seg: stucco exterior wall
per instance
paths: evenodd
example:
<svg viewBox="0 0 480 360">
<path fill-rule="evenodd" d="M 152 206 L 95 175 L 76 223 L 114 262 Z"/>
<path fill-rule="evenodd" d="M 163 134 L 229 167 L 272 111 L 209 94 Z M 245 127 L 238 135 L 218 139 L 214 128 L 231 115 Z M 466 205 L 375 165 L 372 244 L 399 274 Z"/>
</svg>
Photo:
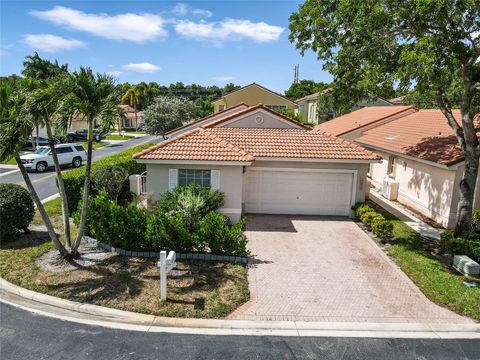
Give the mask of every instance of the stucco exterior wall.
<svg viewBox="0 0 480 360">
<path fill-rule="evenodd" d="M 214 108 L 214 112 L 220 111 L 219 106 L 223 105 L 227 108 L 234 106 L 242 102 L 244 102 L 250 106 L 254 106 L 260 103 L 267 105 L 285 105 L 290 110 L 294 111 L 294 103 L 289 101 L 281 96 L 277 95 L 258 86 L 252 85 L 236 91 L 221 98 L 213 102 Z"/>
<path fill-rule="evenodd" d="M 235 128 L 301 128 L 301 127 L 289 122 L 280 120 L 279 118 L 268 112 L 260 110 L 254 112 L 236 120 L 232 122 L 228 122 L 224 124 L 219 124 L 218 127 Z M 260 116 L 263 120 L 263 122 L 259 124 L 256 122 L 256 118 Z"/>
<path fill-rule="evenodd" d="M 395 166 L 395 180 L 399 182 L 399 189 L 397 201 L 432 219 L 445 227 L 450 227 L 454 226 L 455 220 L 456 204 L 455 188 L 457 183 L 456 179 L 458 171 L 445 169 L 410 159 L 398 156 Z M 381 164 L 372 164 L 370 176 L 375 186 L 381 187 L 387 172 L 389 154 L 385 153 L 379 153 L 384 159 Z"/>
<path fill-rule="evenodd" d="M 163 192 L 168 190 L 169 182 L 169 169 L 195 169 L 216 170 L 220 170 L 220 191 L 225 194 L 225 204 L 219 211 L 230 218 L 234 223 L 240 219 L 242 206 L 243 170 L 243 166 L 211 166 L 189 165 L 159 164 L 147 164 L 147 190 L 152 196 L 154 201 L 158 200 L 160 196 Z"/>
</svg>

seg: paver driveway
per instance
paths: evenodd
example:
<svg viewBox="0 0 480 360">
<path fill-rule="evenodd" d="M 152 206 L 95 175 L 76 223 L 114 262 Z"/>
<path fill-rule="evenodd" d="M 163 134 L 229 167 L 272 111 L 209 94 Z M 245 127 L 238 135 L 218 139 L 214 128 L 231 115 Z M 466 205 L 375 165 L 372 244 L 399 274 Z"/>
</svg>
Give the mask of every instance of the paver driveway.
<svg viewBox="0 0 480 360">
<path fill-rule="evenodd" d="M 439 323 L 446 322 L 451 323 L 471 322 L 471 320 L 458 315 L 429 301 L 412 282 L 354 222 L 346 219 L 265 215 L 248 215 L 246 234 L 249 240 L 249 247 L 253 254 L 249 269 L 249 285 L 252 299 L 230 315 L 230 319 L 261 320 L 340 321 Z"/>
</svg>

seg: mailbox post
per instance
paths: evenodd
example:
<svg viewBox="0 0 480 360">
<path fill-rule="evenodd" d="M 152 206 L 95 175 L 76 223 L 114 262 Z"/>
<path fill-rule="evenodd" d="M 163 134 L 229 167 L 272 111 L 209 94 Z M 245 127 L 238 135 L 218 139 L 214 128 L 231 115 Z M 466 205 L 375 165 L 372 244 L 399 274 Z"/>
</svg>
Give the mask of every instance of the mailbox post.
<svg viewBox="0 0 480 360">
<path fill-rule="evenodd" d="M 166 251 L 160 251 L 160 261 L 156 264 L 160 269 L 160 296 L 162 301 L 165 301 L 167 298 L 167 273 L 171 271 L 176 265 L 176 254 L 174 251 L 170 251 L 168 255 Z"/>
</svg>

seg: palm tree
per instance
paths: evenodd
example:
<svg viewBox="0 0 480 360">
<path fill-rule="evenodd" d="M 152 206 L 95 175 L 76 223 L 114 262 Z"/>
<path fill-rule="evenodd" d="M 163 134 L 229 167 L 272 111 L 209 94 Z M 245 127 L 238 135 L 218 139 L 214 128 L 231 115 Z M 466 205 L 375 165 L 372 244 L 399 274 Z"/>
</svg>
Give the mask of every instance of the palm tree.
<svg viewBox="0 0 480 360">
<path fill-rule="evenodd" d="M 142 86 L 137 85 L 135 86 L 130 86 L 123 96 L 122 95 L 121 102 L 123 103 L 127 102 L 130 106 L 133 106 L 135 115 L 135 121 L 136 125 L 138 122 L 137 109 L 138 105 L 142 102 L 143 96 L 143 90 Z"/>
<path fill-rule="evenodd" d="M 25 104 L 25 96 L 19 91 L 14 92 L 13 88 L 8 84 L 2 83 L 0 86 L 0 142 L 2 145 L 0 148 L 0 161 L 6 160 L 14 157 L 19 168 L 25 183 L 43 220 L 50 238 L 62 256 L 66 257 L 68 252 L 59 240 L 56 234 L 52 224 L 44 207 L 36 191 L 20 158 L 20 152 L 22 146 L 30 135 L 35 125 L 35 119 L 23 113 L 23 108 Z"/>
<path fill-rule="evenodd" d="M 114 93 L 115 87 L 113 77 L 99 74 L 94 75 L 90 68 L 80 67 L 79 71 L 72 73 L 74 84 L 68 102 L 73 107 L 77 113 L 81 115 L 86 119 L 88 124 L 87 147 L 87 158 L 82 203 L 82 207 L 80 215 L 80 221 L 77 234 L 75 240 L 72 245 L 71 254 L 76 255 L 79 246 L 85 230 L 86 221 L 88 206 L 88 200 L 91 178 L 92 149 L 93 137 L 93 123 L 96 118 L 103 118 L 104 114 L 108 119 L 108 114 L 112 112 L 117 106 Z"/>
<path fill-rule="evenodd" d="M 59 65 L 56 61 L 53 63 L 48 60 L 41 59 L 36 52 L 35 55 L 27 57 L 24 63 L 25 69 L 21 72 L 27 76 L 25 83 L 26 89 L 26 98 L 25 107 L 29 113 L 36 121 L 37 126 L 41 125 L 45 127 L 47 132 L 48 141 L 57 178 L 57 182 L 62 204 L 62 214 L 65 237 L 65 243 L 67 247 L 71 247 L 70 221 L 69 223 L 70 212 L 68 206 L 67 198 L 57 153 L 55 146 L 55 139 L 53 134 L 52 127 L 56 127 L 54 123 L 61 119 L 59 113 L 63 100 L 68 92 L 70 74 L 69 76 L 67 65 Z"/>
</svg>

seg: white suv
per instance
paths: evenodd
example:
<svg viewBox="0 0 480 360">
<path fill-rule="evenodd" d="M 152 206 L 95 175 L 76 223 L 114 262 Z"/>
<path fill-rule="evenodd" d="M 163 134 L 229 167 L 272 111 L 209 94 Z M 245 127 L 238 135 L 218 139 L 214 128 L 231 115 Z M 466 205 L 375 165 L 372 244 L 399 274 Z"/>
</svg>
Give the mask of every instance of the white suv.
<svg viewBox="0 0 480 360">
<path fill-rule="evenodd" d="M 34 153 L 20 156 L 21 160 L 27 170 L 35 170 L 38 172 L 43 172 L 49 168 L 54 166 L 53 159 L 50 148 L 46 146 L 38 147 Z M 55 146 L 55 147 L 60 165 L 70 165 L 74 167 L 80 167 L 83 161 L 86 161 L 86 152 L 84 148 L 81 144 L 74 143 L 72 144 L 60 144 Z"/>
</svg>

